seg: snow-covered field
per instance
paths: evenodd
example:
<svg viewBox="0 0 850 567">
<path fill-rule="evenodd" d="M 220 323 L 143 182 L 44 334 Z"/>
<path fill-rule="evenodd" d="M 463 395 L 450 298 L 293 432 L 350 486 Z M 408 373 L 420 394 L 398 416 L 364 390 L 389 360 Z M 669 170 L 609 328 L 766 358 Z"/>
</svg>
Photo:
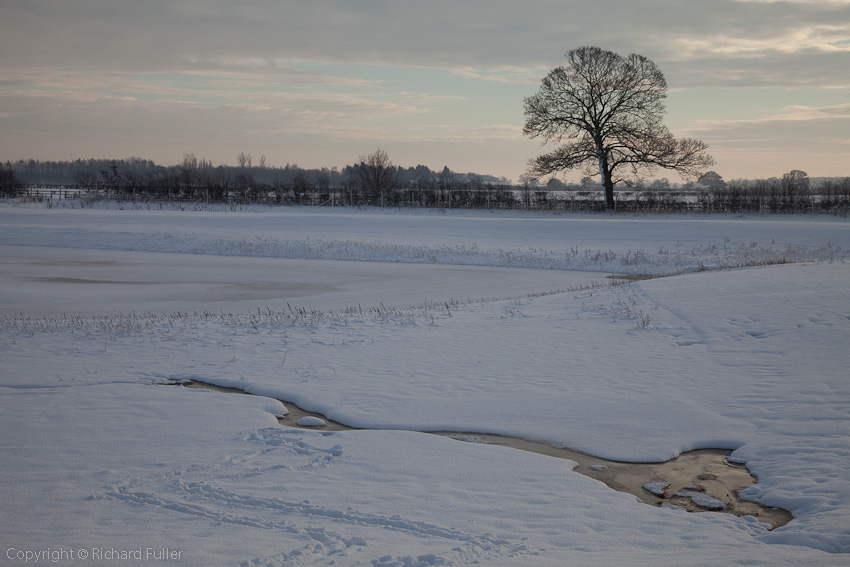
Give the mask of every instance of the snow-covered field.
<svg viewBox="0 0 850 567">
<path fill-rule="evenodd" d="M 260 209 L 245 211 L 52 210 L 4 203 L 0 213 L 0 564 L 301 566 L 552 565 L 847 565 L 850 549 L 850 275 L 850 221 L 834 217 L 579 216 L 511 213 Z M 793 521 L 772 531 L 755 519 L 651 507 L 572 471 L 570 462 L 495 446 L 470 444 L 420 433 L 431 429 L 516 435 L 619 460 L 659 461 L 693 448 L 728 448 L 760 478 L 745 496 L 792 511 Z M 274 418 L 287 410 L 272 396 L 370 431 L 327 432 L 284 428 Z M 261 396 L 236 396 L 162 385 L 191 379 L 241 388 Z M 596 286 L 612 273 L 677 274 L 618 286 Z"/>
</svg>

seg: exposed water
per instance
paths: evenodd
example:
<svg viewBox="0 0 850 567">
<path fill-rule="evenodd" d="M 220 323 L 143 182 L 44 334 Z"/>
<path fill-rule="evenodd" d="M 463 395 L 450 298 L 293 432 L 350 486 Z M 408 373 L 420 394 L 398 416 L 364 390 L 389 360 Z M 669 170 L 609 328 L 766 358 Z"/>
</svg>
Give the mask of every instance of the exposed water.
<svg viewBox="0 0 850 567">
<path fill-rule="evenodd" d="M 787 524 L 793 517 L 784 509 L 765 507 L 755 502 L 742 500 L 737 493 L 758 481 L 744 466 L 727 460 L 732 451 L 716 449 L 703 449 L 680 454 L 677 458 L 658 463 L 636 463 L 612 461 L 573 451 L 527 440 L 490 434 L 455 432 L 426 432 L 462 441 L 496 445 L 569 460 L 578 464 L 574 471 L 602 482 L 613 489 L 634 495 L 643 502 L 655 506 L 672 505 L 684 508 L 691 512 L 704 512 L 711 511 L 733 514 L 739 517 L 749 515 L 774 528 Z M 303 410 L 290 402 L 282 401 L 290 413 L 278 420 L 284 426 L 331 431 L 340 431 L 357 429 L 328 419 L 320 414 Z M 212 390 L 220 392 L 245 394 L 243 390 L 222 387 L 195 381 L 183 383 L 186 387 Z M 319 427 L 300 426 L 297 422 L 305 417 L 317 417 L 325 423 Z"/>
</svg>

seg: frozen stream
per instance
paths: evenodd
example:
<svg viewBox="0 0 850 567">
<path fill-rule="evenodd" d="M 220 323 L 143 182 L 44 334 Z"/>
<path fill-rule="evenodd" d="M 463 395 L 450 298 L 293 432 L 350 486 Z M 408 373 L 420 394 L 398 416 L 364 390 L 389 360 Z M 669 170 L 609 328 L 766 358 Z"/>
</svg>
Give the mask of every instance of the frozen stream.
<svg viewBox="0 0 850 567">
<path fill-rule="evenodd" d="M 671 460 L 658 463 L 635 463 L 607 460 L 567 449 L 517 438 L 487 434 L 460 432 L 424 431 L 465 442 L 492 444 L 568 460 L 577 463 L 574 471 L 600 481 L 615 490 L 632 494 L 645 503 L 657 506 L 673 505 L 684 508 L 691 512 L 716 511 L 740 516 L 753 516 L 775 529 L 786 524 L 793 518 L 785 509 L 763 507 L 758 503 L 740 499 L 737 493 L 757 482 L 743 464 L 728 460 L 731 450 L 705 449 L 686 452 Z M 289 402 L 281 400 L 290 412 L 278 420 L 283 426 L 338 431 L 358 429 L 328 419 L 321 414 L 306 411 Z M 247 394 L 243 390 L 222 387 L 198 381 L 188 381 L 183 386 L 226 393 Z M 319 425 L 304 425 L 312 422 Z"/>
</svg>

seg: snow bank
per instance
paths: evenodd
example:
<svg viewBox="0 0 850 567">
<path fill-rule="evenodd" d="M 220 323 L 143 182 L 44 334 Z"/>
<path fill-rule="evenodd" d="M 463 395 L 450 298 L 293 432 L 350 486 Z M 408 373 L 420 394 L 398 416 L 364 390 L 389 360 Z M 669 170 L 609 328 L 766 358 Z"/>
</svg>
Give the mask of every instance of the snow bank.
<svg viewBox="0 0 850 567">
<path fill-rule="evenodd" d="M 53 210 L 0 207 L 0 244 L 25 244 L 40 246 L 284 258 L 510 267 L 623 273 L 668 274 L 709 268 L 805 261 L 833 261 L 847 258 L 850 247 L 850 222 L 835 217 L 779 216 L 755 217 L 744 220 L 730 216 L 633 216 L 524 214 L 513 212 L 456 211 L 447 215 L 413 212 L 394 214 L 372 209 L 364 212 L 323 209 L 258 208 L 252 213 L 211 213 L 135 210 Z M 47 222 L 52 230 L 42 230 Z M 89 222 L 94 214 L 98 222 Z"/>
</svg>

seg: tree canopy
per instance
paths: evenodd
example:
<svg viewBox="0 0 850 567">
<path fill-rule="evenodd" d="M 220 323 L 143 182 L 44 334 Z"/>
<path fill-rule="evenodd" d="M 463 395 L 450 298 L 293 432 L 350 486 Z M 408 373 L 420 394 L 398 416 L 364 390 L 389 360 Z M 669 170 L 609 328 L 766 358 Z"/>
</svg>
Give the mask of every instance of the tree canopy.
<svg viewBox="0 0 850 567">
<path fill-rule="evenodd" d="M 687 177 L 696 177 L 715 162 L 706 151 L 708 146 L 702 141 L 691 139 L 675 139 L 663 123 L 667 85 L 665 78 L 654 62 L 641 55 L 631 54 L 625 57 L 597 47 L 583 47 L 566 52 L 567 64 L 553 69 L 542 81 L 538 93 L 524 100 L 525 122 L 524 135 L 562 144 L 553 151 L 530 160 L 529 173 L 537 178 L 580 167 L 585 175 L 599 174 L 606 193 L 607 208 L 614 208 L 614 185 L 619 182 L 637 181 L 658 167 L 673 170 Z"/>
<path fill-rule="evenodd" d="M 397 169 L 390 159 L 387 153 L 379 148 L 371 154 L 360 156 L 352 171 L 354 181 L 360 189 L 370 196 L 376 196 L 395 188 L 398 181 Z"/>
</svg>

